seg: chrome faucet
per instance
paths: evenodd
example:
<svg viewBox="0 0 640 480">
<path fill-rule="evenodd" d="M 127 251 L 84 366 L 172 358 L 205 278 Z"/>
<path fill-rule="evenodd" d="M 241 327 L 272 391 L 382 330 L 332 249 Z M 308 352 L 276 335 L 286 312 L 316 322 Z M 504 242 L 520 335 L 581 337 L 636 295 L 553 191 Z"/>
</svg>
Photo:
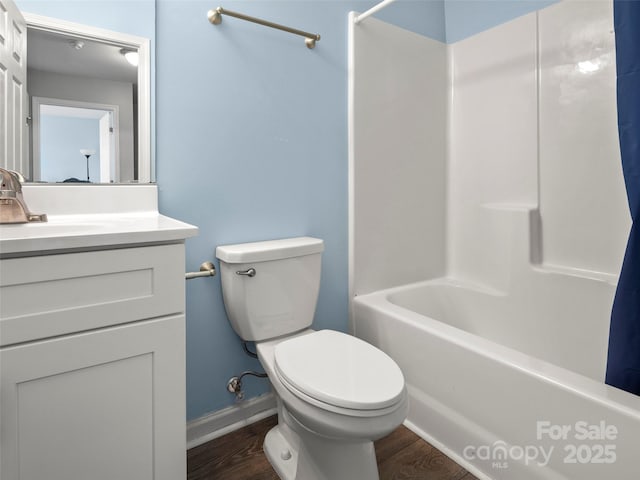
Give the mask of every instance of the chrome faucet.
<svg viewBox="0 0 640 480">
<path fill-rule="evenodd" d="M 27 207 L 24 200 L 22 192 L 22 185 L 24 178 L 20 173 L 0 168 L 0 224 L 15 223 L 42 222 L 46 222 L 47 218 L 46 214 L 32 214 Z"/>
</svg>

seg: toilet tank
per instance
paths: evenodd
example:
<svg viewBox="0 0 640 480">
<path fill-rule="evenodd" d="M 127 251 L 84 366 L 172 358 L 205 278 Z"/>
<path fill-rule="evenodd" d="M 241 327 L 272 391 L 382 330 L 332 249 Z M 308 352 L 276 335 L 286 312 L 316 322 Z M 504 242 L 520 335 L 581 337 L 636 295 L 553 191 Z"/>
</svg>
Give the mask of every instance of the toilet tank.
<svg viewBox="0 0 640 480">
<path fill-rule="evenodd" d="M 235 332 L 244 340 L 257 341 L 265 340 L 292 333 L 307 328 L 312 324 L 319 291 L 321 268 L 321 254 L 324 248 L 322 240 L 309 237 L 294 238 L 221 246 L 216 247 L 216 256 L 220 261 L 220 272 L 224 303 L 228 318 Z"/>
</svg>

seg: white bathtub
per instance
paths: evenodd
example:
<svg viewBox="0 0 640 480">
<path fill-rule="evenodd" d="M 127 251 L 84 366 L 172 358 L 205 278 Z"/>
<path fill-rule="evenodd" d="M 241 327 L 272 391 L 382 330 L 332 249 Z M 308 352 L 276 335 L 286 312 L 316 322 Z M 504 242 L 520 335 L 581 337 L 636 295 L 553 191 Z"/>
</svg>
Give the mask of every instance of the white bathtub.
<svg viewBox="0 0 640 480">
<path fill-rule="evenodd" d="M 543 479 L 602 480 L 638 480 L 640 476 L 640 398 L 603 384 L 608 332 L 608 314 L 614 287 L 604 282 L 537 272 L 538 281 L 523 293 L 506 295 L 444 279 L 428 281 L 354 297 L 352 308 L 354 333 L 385 351 L 398 362 L 405 375 L 410 395 L 410 410 L 406 425 L 480 478 L 516 480 Z"/>
</svg>

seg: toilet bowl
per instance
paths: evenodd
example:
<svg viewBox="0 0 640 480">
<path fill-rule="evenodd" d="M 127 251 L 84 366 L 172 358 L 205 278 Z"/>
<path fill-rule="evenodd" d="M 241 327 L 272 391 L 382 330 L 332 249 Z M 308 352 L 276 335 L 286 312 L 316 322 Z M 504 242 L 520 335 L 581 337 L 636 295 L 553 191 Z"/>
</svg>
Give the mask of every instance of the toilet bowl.
<svg viewBox="0 0 640 480">
<path fill-rule="evenodd" d="M 215 254 L 219 257 L 225 307 L 234 330 L 245 340 L 255 340 L 259 360 L 269 377 L 278 401 L 278 424 L 266 436 L 263 448 L 271 464 L 282 480 L 376 480 L 378 476 L 373 441 L 393 431 L 406 417 L 408 402 L 404 378 L 397 364 L 384 353 L 366 342 L 341 332 L 311 329 L 320 280 L 320 256 L 324 246 L 321 240 L 308 237 L 218 247 Z"/>
<path fill-rule="evenodd" d="M 403 377 L 396 364 L 382 352 L 354 337 L 338 332 L 305 330 L 292 337 L 256 343 L 259 359 L 268 374 L 279 400 L 279 416 L 282 421 L 265 439 L 265 452 L 275 470 L 283 480 L 296 479 L 378 479 L 373 441 L 390 433 L 405 419 L 407 410 L 407 397 Z M 325 359 L 331 365 L 323 372 L 317 371 Z M 340 370 L 336 371 L 331 368 L 343 360 L 344 364 Z M 298 384 L 296 375 L 305 374 L 304 381 Z M 354 380 L 351 385 L 343 383 L 351 375 Z M 327 343 L 334 345 L 333 350 L 326 350 Z M 363 351 L 372 355 L 357 355 Z"/>
</svg>

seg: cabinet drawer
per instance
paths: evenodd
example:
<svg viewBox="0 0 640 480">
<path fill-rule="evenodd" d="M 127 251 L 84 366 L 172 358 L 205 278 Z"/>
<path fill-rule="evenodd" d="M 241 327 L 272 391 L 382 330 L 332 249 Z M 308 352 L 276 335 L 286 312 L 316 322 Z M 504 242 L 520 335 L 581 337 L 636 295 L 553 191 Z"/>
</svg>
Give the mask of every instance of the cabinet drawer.
<svg viewBox="0 0 640 480">
<path fill-rule="evenodd" d="M 184 311 L 184 244 L 172 244 L 167 245 L 87 252 L 0 260 L 0 345 L 7 345 L 145 319 Z"/>
</svg>

